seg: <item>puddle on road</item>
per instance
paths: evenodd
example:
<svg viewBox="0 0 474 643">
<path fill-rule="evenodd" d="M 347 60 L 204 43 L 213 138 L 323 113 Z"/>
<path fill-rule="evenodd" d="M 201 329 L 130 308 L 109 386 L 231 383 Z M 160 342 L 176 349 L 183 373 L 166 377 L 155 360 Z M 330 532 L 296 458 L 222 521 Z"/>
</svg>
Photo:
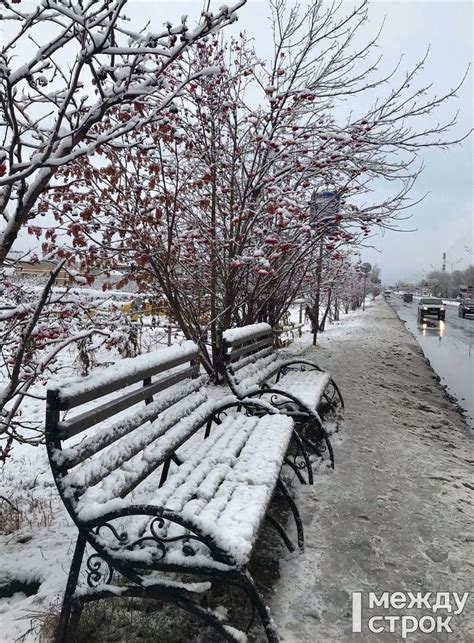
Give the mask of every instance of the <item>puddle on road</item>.
<svg viewBox="0 0 474 643">
<path fill-rule="evenodd" d="M 424 319 L 420 323 L 416 316 L 416 307 L 394 306 L 397 313 L 418 341 L 425 355 L 429 360 L 433 369 L 439 376 L 448 393 L 453 396 L 464 410 L 467 423 L 470 428 L 474 430 L 474 395 L 473 391 L 474 373 L 474 359 L 472 354 L 474 345 L 474 320 L 468 320 L 467 324 L 462 324 L 450 310 L 445 321 L 434 319 Z"/>
<path fill-rule="evenodd" d="M 418 328 L 419 334 L 423 337 L 432 336 L 437 337 L 441 341 L 444 335 L 445 325 L 445 321 L 436 321 L 438 322 L 424 320 L 424 321 L 418 324 Z"/>
</svg>

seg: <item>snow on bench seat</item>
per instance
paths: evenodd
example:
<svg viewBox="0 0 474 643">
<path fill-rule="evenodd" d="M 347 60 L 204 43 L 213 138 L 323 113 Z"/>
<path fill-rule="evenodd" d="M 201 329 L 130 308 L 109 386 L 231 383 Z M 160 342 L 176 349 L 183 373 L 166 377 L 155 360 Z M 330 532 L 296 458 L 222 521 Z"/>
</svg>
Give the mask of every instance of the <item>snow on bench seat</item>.
<svg viewBox="0 0 474 643">
<path fill-rule="evenodd" d="M 182 573 L 183 591 L 191 576 L 218 574 L 219 582 L 228 575 L 230 584 L 238 577 L 258 612 L 269 641 L 278 639 L 270 613 L 246 567 L 277 484 L 286 499 L 295 519 L 300 548 L 304 540 L 301 520 L 284 484 L 279 484 L 279 477 L 293 433 L 293 419 L 257 400 L 209 400 L 199 369 L 199 347 L 188 342 L 181 347 L 174 347 L 124 362 L 115 369 L 111 368 L 72 384 L 57 385 L 47 391 L 46 428 L 46 445 L 53 475 L 64 504 L 79 530 L 60 619 L 58 641 L 74 640 L 71 612 L 82 601 L 96 600 L 123 590 L 110 584 L 116 573 L 128 584 L 122 586 L 129 595 L 156 598 L 157 587 L 174 602 L 180 597 L 183 607 L 214 626 L 222 634 L 232 630 L 213 612 L 177 592 L 178 588 L 158 579 Z M 88 556 L 85 573 L 89 587 L 86 594 L 76 591 L 84 556 Z M 85 548 L 86 541 L 96 551 L 91 556 Z"/>
<path fill-rule="evenodd" d="M 327 372 L 317 371 L 292 371 L 281 377 L 278 382 L 274 385 L 274 388 L 283 390 L 295 397 L 305 405 L 312 409 L 316 410 L 331 379 L 331 375 Z"/>
<path fill-rule="evenodd" d="M 164 350 L 160 350 L 130 358 L 123 359 L 111 366 L 88 375 L 86 378 L 80 378 L 75 381 L 65 382 L 58 387 L 58 397 L 64 408 L 68 408 L 68 403 L 74 398 L 74 405 L 98 397 L 102 390 L 113 384 L 116 390 L 118 384 L 128 385 L 146 377 L 148 371 L 155 374 L 182 364 L 191 359 L 195 358 L 196 352 L 196 345 L 191 341 L 185 341 L 180 345 L 172 346 Z"/>
<path fill-rule="evenodd" d="M 258 391 L 267 388 L 277 389 L 295 397 L 312 411 L 316 411 L 326 389 L 332 380 L 331 375 L 305 359 L 304 355 L 283 355 L 273 347 L 272 328 L 267 324 L 254 324 L 239 328 L 227 330 L 223 333 L 225 375 L 233 392 L 241 399 Z M 279 373 L 285 374 L 274 382 Z M 300 371 L 298 365 L 303 366 Z M 285 371 L 289 366 L 289 372 Z"/>
<path fill-rule="evenodd" d="M 176 512 L 191 523 L 204 535 L 209 537 L 235 561 L 235 565 L 240 568 L 248 562 L 261 524 L 277 482 L 292 434 L 293 424 L 291 418 L 281 415 L 269 415 L 259 418 L 237 414 L 227 416 L 220 425 L 214 426 L 209 437 L 197 446 L 190 457 L 171 473 L 160 489 L 151 479 L 123 501 L 120 508 L 137 504 L 157 505 Z M 161 561 L 168 564 L 200 564 L 207 566 L 215 566 L 205 546 L 199 543 L 195 545 L 198 555 L 192 556 L 192 561 L 183 554 L 182 541 L 167 545 L 166 558 Z M 92 488 L 87 491 L 77 504 L 78 515 L 84 520 L 99 516 L 101 512 L 97 497 L 93 500 Z M 122 525 L 132 541 L 143 536 L 150 522 L 149 518 L 134 518 L 133 523 L 125 518 Z M 155 546 L 151 543 L 129 554 L 136 561 L 153 560 Z M 168 539 L 183 536 L 186 532 L 179 524 L 169 522 L 159 535 Z M 104 497 L 103 514 L 111 508 L 110 497 L 107 492 Z M 113 488 L 116 482 L 108 482 L 107 488 Z M 121 552 L 121 560 L 127 558 L 127 552 Z"/>
</svg>

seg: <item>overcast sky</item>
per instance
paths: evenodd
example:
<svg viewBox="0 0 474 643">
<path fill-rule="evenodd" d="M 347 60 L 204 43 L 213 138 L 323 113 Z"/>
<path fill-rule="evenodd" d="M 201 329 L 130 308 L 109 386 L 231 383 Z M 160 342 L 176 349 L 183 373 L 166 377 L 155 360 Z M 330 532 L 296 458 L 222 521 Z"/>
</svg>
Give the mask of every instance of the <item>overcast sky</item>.
<svg viewBox="0 0 474 643">
<path fill-rule="evenodd" d="M 362 249 L 362 260 L 381 266 L 383 282 L 387 284 L 399 279 L 411 281 L 419 278 L 434 268 L 441 269 L 442 253 L 446 251 L 448 270 L 465 267 L 474 262 L 473 213 L 473 135 L 466 142 L 447 151 L 433 149 L 423 152 L 425 169 L 412 194 L 414 202 L 427 193 L 425 200 L 411 210 L 412 218 L 405 223 L 405 228 L 414 232 L 387 232 L 372 239 L 375 249 Z M 369 11 L 370 22 L 366 29 L 369 36 L 385 21 L 379 43 L 384 58 L 381 64 L 381 70 L 391 69 L 403 53 L 402 69 L 410 67 L 421 58 L 429 45 L 430 53 L 424 72 L 423 81 L 433 81 L 438 94 L 448 91 L 458 82 L 473 59 L 473 4 L 469 1 L 447 0 L 400 0 L 396 1 L 372 0 Z M 266 0 L 249 0 L 240 12 L 239 27 L 254 35 L 261 44 L 260 52 L 271 43 L 261 36 L 267 27 L 268 4 Z M 461 134 L 473 127 L 473 76 L 471 72 L 459 94 L 458 100 L 440 110 L 439 118 L 448 120 L 459 109 L 457 133 Z"/>
<path fill-rule="evenodd" d="M 425 171 L 419 180 L 413 193 L 414 200 L 428 192 L 426 199 L 412 210 L 413 215 L 406 227 L 417 231 L 410 233 L 387 232 L 385 236 L 374 240 L 378 251 L 363 252 L 364 259 L 381 266 L 383 282 L 387 283 L 399 279 L 414 280 L 433 268 L 441 269 L 442 253 L 447 252 L 447 269 L 461 269 L 474 262 L 473 215 L 473 136 L 463 144 L 448 151 L 428 150 L 424 153 Z M 381 42 L 386 62 L 393 61 L 404 52 L 407 63 L 416 61 L 430 44 L 430 55 L 424 75 L 435 82 L 439 93 L 447 90 L 455 84 L 473 58 L 473 3 L 454 0 L 436 0 L 388 2 L 377 0 L 372 3 L 370 14 L 374 23 L 387 15 Z M 471 72 L 465 84 L 458 94 L 460 98 L 442 111 L 447 116 L 460 109 L 459 124 L 456 131 L 461 134 L 473 127 L 473 76 Z"/>
<path fill-rule="evenodd" d="M 425 170 L 412 193 L 414 202 L 428 192 L 424 201 L 411 209 L 412 218 L 405 223 L 405 228 L 414 232 L 387 232 L 383 235 L 378 234 L 371 241 L 376 248 L 362 250 L 362 260 L 381 266 L 383 282 L 387 284 L 399 279 L 412 281 L 419 278 L 434 268 L 441 269 L 442 253 L 446 251 L 448 269 L 461 269 L 474 262 L 473 218 L 472 214 L 473 192 L 473 136 L 464 143 L 448 151 L 432 149 L 423 153 Z M 402 69 L 408 69 L 423 56 L 429 45 L 430 55 L 424 70 L 423 81 L 434 82 L 437 95 L 448 91 L 460 80 L 473 58 L 473 5 L 470 0 L 371 0 L 369 12 L 370 23 L 366 27 L 367 36 L 373 35 L 385 18 L 385 23 L 379 42 L 384 58 L 380 68 L 382 72 L 391 69 L 403 54 Z M 255 37 L 258 53 L 263 57 L 271 51 L 271 38 L 268 24 L 269 4 L 267 0 L 247 0 L 247 4 L 239 11 L 239 22 L 231 30 L 243 30 Z M 448 120 L 459 109 L 459 124 L 455 132 L 461 134 L 473 127 L 473 76 L 471 72 L 456 100 L 439 111 L 440 120 Z M 181 1 L 141 2 L 137 1 L 130 3 L 128 11 L 130 15 L 139 9 L 143 16 L 154 16 L 158 5 L 169 18 L 184 12 L 195 17 L 198 2 Z M 347 0 L 347 7 L 355 5 Z"/>
<path fill-rule="evenodd" d="M 362 260 L 381 266 L 383 283 L 388 284 L 400 279 L 410 281 L 417 280 L 433 269 L 441 269 L 442 253 L 446 251 L 448 269 L 461 269 L 474 262 L 473 218 L 472 214 L 473 140 L 472 136 L 461 145 L 446 151 L 431 149 L 423 153 L 425 170 L 412 193 L 414 202 L 427 192 L 426 200 L 412 208 L 410 220 L 405 222 L 405 228 L 413 232 L 387 232 L 383 235 L 377 234 L 370 241 L 375 247 L 362 249 Z M 368 38 L 374 35 L 385 18 L 385 24 L 378 44 L 384 59 L 380 66 L 381 74 L 390 71 L 403 54 L 402 71 L 408 69 L 422 57 L 430 45 L 431 51 L 424 71 L 423 82 L 433 82 L 438 95 L 446 92 L 458 83 L 473 57 L 473 6 L 470 0 L 372 0 L 369 9 L 369 24 L 365 27 Z M 176 23 L 184 13 L 196 19 L 203 4 L 201 0 L 130 0 L 126 11 L 135 26 L 142 26 L 149 18 L 155 30 L 167 20 Z M 247 0 L 247 4 L 239 10 L 239 23 L 227 28 L 228 32 L 245 31 L 254 37 L 258 54 L 262 57 L 270 56 L 272 43 L 269 25 L 269 0 Z M 473 75 L 470 73 L 456 100 L 442 108 L 438 114 L 440 121 L 447 121 L 459 109 L 459 122 L 455 133 L 461 135 L 473 127 Z M 355 111 L 367 107 L 367 98 L 354 97 L 349 107 Z M 351 8 L 355 3 L 348 0 L 343 3 L 343 10 Z M 223 3 L 219 0 L 214 0 L 213 9 Z"/>
</svg>

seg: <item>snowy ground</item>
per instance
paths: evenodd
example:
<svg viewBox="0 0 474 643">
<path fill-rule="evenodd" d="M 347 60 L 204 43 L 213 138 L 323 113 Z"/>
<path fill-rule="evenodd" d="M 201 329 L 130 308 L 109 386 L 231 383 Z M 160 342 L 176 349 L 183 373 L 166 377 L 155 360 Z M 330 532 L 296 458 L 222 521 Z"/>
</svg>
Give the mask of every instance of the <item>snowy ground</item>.
<svg viewBox="0 0 474 643">
<path fill-rule="evenodd" d="M 330 370 L 342 389 L 347 409 L 343 431 L 335 439 L 336 471 L 318 474 L 313 488 L 295 487 L 306 528 L 306 552 L 281 558 L 281 575 L 274 587 L 272 609 L 285 643 L 400 640 L 400 635 L 351 634 L 351 591 L 414 591 L 468 591 L 472 582 L 472 545 L 474 534 L 472 523 L 472 443 L 461 418 L 442 394 L 442 390 L 419 347 L 388 305 L 380 301 L 366 310 L 346 316 L 318 338 L 319 348 L 308 348 L 309 334 L 299 341 L 320 364 Z M 23 515 L 11 512 L 8 519 L 19 522 L 22 528 L 0 538 L 0 588 L 13 579 L 30 584 L 32 596 L 19 592 L 8 598 L 0 598 L 0 642 L 11 643 L 30 629 L 30 615 L 47 612 L 63 593 L 75 534 L 55 491 L 44 452 L 21 448 L 0 472 L 1 495 L 15 498 Z M 469 602 L 462 615 L 453 617 L 451 641 L 471 641 L 468 618 L 473 616 Z M 427 641 L 447 640 L 434 634 L 418 634 L 408 640 Z M 39 640 L 38 629 L 33 629 L 22 639 L 26 643 Z M 178 636 L 173 643 L 184 641 Z"/>
<path fill-rule="evenodd" d="M 336 470 L 330 475 L 318 478 L 313 489 L 300 489 L 298 501 L 305 517 L 306 553 L 283 562 L 281 578 L 276 587 L 273 610 L 286 643 L 400 640 L 400 634 L 351 634 L 351 592 L 418 591 L 446 591 L 464 593 L 472 588 L 474 538 L 472 500 L 474 481 L 472 476 L 473 444 L 462 419 L 444 396 L 434 373 L 428 366 L 419 346 L 387 304 L 380 302 L 353 319 L 349 327 L 342 324 L 321 336 L 321 347 L 313 356 L 334 374 L 342 389 L 347 404 L 343 434 L 336 444 Z M 472 597 L 462 615 L 452 617 L 453 634 L 411 634 L 409 641 L 471 641 L 474 630 Z M 384 610 L 375 610 L 372 614 L 384 614 Z"/>
</svg>

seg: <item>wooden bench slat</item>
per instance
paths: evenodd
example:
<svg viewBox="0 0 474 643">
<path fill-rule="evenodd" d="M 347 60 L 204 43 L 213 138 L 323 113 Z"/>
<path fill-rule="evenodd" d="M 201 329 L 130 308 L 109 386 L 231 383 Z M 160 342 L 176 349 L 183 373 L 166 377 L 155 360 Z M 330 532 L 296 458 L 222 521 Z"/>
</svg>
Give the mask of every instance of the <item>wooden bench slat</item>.
<svg viewBox="0 0 474 643">
<path fill-rule="evenodd" d="M 246 393 L 254 389 L 256 385 L 259 387 L 264 383 L 275 375 L 279 367 L 279 361 L 276 354 L 273 350 L 264 356 L 259 357 L 257 361 L 252 361 L 249 357 L 249 361 L 242 368 L 237 368 L 232 364 L 232 368 L 234 371 L 233 379 L 235 387 L 241 396 L 245 397 Z M 239 362 L 235 364 L 238 366 Z"/>
<path fill-rule="evenodd" d="M 72 437 L 108 418 L 126 409 L 135 404 L 145 400 L 155 394 L 177 383 L 197 376 L 200 368 L 196 365 L 179 371 L 154 383 L 144 386 L 125 395 L 116 400 L 111 401 L 80 414 L 68 421 L 58 423 L 58 436 L 64 440 Z"/>
<path fill-rule="evenodd" d="M 190 346 L 188 351 L 157 364 L 148 365 L 146 359 L 143 360 L 144 366 L 133 373 L 127 373 L 121 376 L 118 373 L 116 379 L 113 378 L 114 372 L 114 367 L 110 367 L 97 376 L 99 382 L 95 382 L 95 377 L 90 377 L 70 385 L 58 388 L 59 410 L 68 410 L 77 406 L 109 394 L 160 373 L 165 372 L 188 362 L 195 362 L 198 369 L 199 355 L 197 347 L 191 342 L 187 342 Z M 123 361 L 137 360 L 148 357 L 149 354 L 135 358 Z M 100 384 L 100 379 L 106 378 L 109 373 L 108 381 Z M 155 351 L 159 355 L 163 351 Z"/>
<path fill-rule="evenodd" d="M 84 488 L 92 487 L 121 467 L 135 456 L 142 453 L 146 449 L 150 450 L 150 445 L 161 438 L 168 432 L 173 430 L 173 425 L 176 425 L 176 408 L 171 408 L 161 414 L 158 420 L 148 426 L 142 426 L 134 431 L 133 434 L 124 436 L 120 441 L 115 443 L 106 451 L 77 467 L 64 477 L 63 484 L 76 488 L 76 493 Z M 187 397 L 185 406 L 181 404 L 180 413 L 184 420 L 194 412 L 207 399 L 203 391 L 197 391 Z M 168 453 L 164 448 L 163 460 Z"/>
<path fill-rule="evenodd" d="M 273 337 L 265 338 L 259 341 L 248 343 L 242 345 L 238 348 L 233 348 L 228 354 L 232 363 L 236 361 L 241 357 L 253 354 L 259 351 L 263 348 L 272 347 L 273 345 Z"/>
<path fill-rule="evenodd" d="M 234 373 L 246 367 L 255 362 L 254 356 L 250 355 L 242 358 L 232 364 L 232 369 Z M 273 346 L 270 346 L 265 349 L 261 350 L 259 355 L 259 359 L 263 359 L 271 356 L 274 361 L 276 361 L 277 357 L 273 349 Z"/>
<path fill-rule="evenodd" d="M 165 391 L 163 395 L 146 406 L 139 407 L 135 410 L 134 414 L 111 425 L 101 429 L 99 433 L 84 439 L 77 446 L 58 451 L 58 455 L 61 465 L 73 468 L 85 460 L 111 445 L 131 432 L 149 421 L 153 421 L 161 413 L 199 389 L 204 383 L 203 377 L 197 379 L 193 379 L 180 386 L 172 386 Z"/>
<path fill-rule="evenodd" d="M 247 342 L 266 337 L 273 340 L 273 332 L 271 327 L 266 324 L 261 324 L 267 327 L 261 330 L 251 330 L 250 327 L 248 333 L 240 336 L 232 340 L 232 335 L 228 331 L 224 331 L 223 337 L 226 344 L 231 347 L 237 348 L 246 343 Z M 236 330 L 242 330 L 241 328 Z"/>
</svg>

